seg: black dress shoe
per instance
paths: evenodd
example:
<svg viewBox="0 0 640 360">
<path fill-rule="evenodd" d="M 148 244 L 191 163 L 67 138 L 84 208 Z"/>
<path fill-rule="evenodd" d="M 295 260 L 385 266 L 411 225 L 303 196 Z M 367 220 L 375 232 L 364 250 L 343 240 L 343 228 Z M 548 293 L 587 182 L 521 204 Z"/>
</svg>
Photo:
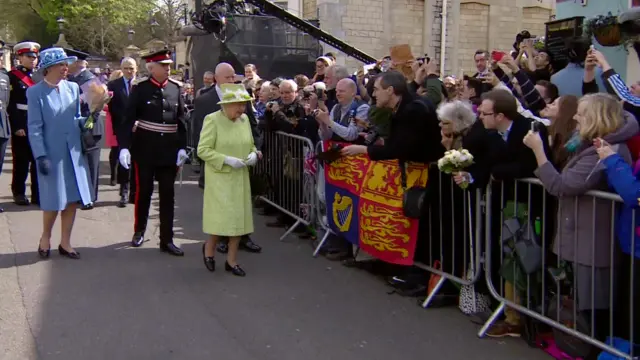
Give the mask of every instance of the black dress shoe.
<svg viewBox="0 0 640 360">
<path fill-rule="evenodd" d="M 240 242 L 240 248 L 249 252 L 255 253 L 259 253 L 262 251 L 262 247 L 256 244 L 252 241 L 250 237 L 247 236 L 242 238 Z"/>
<path fill-rule="evenodd" d="M 232 267 L 229 263 L 225 261 L 225 269 L 227 272 L 231 272 L 233 275 L 242 277 L 246 276 L 246 272 L 238 265 L 236 265 Z"/>
<path fill-rule="evenodd" d="M 117 184 L 116 180 L 115 179 L 111 179 L 110 182 L 110 186 L 116 186 Z"/>
<path fill-rule="evenodd" d="M 121 196 L 121 197 L 117 205 L 117 207 L 121 208 L 125 208 L 127 203 L 127 198 L 125 196 Z"/>
<path fill-rule="evenodd" d="M 4 210 L 1 206 L 0 208 L 0 213 L 3 213 L 4 211 Z"/>
<path fill-rule="evenodd" d="M 184 256 L 184 254 L 183 250 L 176 246 L 176 245 L 172 243 L 164 244 L 166 243 L 161 243 L 160 245 L 160 249 L 162 252 L 166 252 L 170 254 L 170 255 L 179 256 Z"/>
<path fill-rule="evenodd" d="M 224 254 L 228 253 L 228 244 L 224 243 L 219 243 L 217 246 L 216 250 L 220 253 Z"/>
<path fill-rule="evenodd" d="M 132 238 L 131 243 L 132 243 L 132 247 L 140 247 L 144 242 L 144 233 L 142 232 L 135 232 Z"/>
<path fill-rule="evenodd" d="M 214 272 L 215 270 L 215 260 L 213 256 L 209 257 L 205 255 L 205 249 L 206 243 L 204 243 L 202 249 L 203 255 L 203 259 L 205 266 L 209 271 Z"/>
<path fill-rule="evenodd" d="M 15 204 L 21 206 L 27 206 L 31 204 L 25 195 L 18 195 L 13 197 L 14 201 Z"/>
<path fill-rule="evenodd" d="M 81 210 L 90 210 L 94 209 L 94 205 L 92 203 L 90 204 L 89 204 L 82 206 Z"/>
<path fill-rule="evenodd" d="M 38 206 L 40 206 L 40 200 L 36 198 L 32 198 L 31 200 L 31 204 Z"/>
<path fill-rule="evenodd" d="M 80 253 L 76 251 L 70 252 L 66 250 L 60 245 L 59 244 L 58 250 L 60 255 L 63 256 L 67 257 L 71 259 L 80 259 Z"/>
<path fill-rule="evenodd" d="M 45 259 L 50 257 L 50 253 L 51 251 L 52 250 L 48 249 L 45 250 L 39 247 L 38 248 L 38 253 L 41 258 Z"/>
</svg>

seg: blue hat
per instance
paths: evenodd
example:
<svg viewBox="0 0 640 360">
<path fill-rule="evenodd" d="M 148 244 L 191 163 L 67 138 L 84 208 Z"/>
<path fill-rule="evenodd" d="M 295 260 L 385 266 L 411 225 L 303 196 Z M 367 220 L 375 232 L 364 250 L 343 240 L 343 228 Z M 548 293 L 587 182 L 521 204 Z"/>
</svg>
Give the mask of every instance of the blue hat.
<svg viewBox="0 0 640 360">
<path fill-rule="evenodd" d="M 65 63 L 70 64 L 77 61 L 77 57 L 73 56 L 68 56 L 63 49 L 58 47 L 46 49 L 40 52 L 40 68 L 46 69 L 47 68 L 61 63 Z"/>
</svg>

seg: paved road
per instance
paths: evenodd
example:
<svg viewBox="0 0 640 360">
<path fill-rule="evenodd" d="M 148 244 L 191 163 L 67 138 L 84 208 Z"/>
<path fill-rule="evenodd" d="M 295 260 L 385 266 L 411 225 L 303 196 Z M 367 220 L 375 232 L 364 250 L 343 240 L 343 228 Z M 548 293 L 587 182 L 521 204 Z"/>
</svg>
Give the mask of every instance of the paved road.
<svg viewBox="0 0 640 360">
<path fill-rule="evenodd" d="M 24 208 L 11 205 L 9 192 L 11 160 L 8 154 L 0 181 L 0 200 L 6 211 L 0 215 L 0 359 L 128 360 L 201 359 L 265 360 L 430 359 L 543 359 L 543 354 L 516 340 L 497 341 L 475 338 L 476 327 L 455 309 L 420 309 L 414 300 L 386 294 L 386 286 L 366 272 L 347 268 L 321 258 L 312 259 L 310 244 L 297 239 L 278 241 L 281 230 L 265 228 L 263 218 L 257 216 L 255 240 L 265 247 L 263 255 L 241 253 L 241 262 L 248 273 L 247 278 L 235 278 L 220 269 L 212 274 L 205 270 L 201 258 L 201 195 L 194 176 L 185 176 L 183 187 L 177 187 L 176 218 L 176 241 L 186 252 L 185 258 L 173 258 L 158 252 L 155 220 L 148 232 L 154 234 L 153 239 L 137 250 L 127 246 L 132 230 L 132 207 L 116 209 L 117 188 L 108 186 L 108 175 L 103 176 L 98 207 L 91 211 L 79 212 L 73 235 L 74 244 L 84 257 L 79 261 L 60 258 L 56 251 L 48 261 L 39 261 L 36 250 L 41 228 L 41 214 L 33 207 Z M 153 200 L 152 218 L 157 219 L 157 199 Z M 52 243 L 56 246 L 59 238 L 57 227 Z"/>
</svg>

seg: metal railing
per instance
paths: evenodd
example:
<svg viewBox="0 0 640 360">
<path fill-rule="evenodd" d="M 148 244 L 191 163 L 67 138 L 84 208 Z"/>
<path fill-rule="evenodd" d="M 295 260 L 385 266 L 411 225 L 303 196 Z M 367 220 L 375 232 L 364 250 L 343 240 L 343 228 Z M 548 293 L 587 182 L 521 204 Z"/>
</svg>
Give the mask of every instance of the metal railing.
<svg viewBox="0 0 640 360">
<path fill-rule="evenodd" d="M 483 264 L 489 295 L 500 303 L 477 335 L 486 336 L 503 313 L 508 318 L 525 316 L 527 321 L 536 321 L 553 328 L 555 338 L 567 334 L 562 341 L 576 352 L 573 357 L 584 357 L 587 350 L 602 349 L 622 359 L 635 359 L 633 352 L 625 354 L 610 343 L 611 339 L 634 339 L 634 256 L 622 254 L 617 245 L 616 227 L 618 205 L 623 201 L 618 195 L 601 191 L 591 191 L 575 197 L 549 195 L 538 179 L 520 179 L 508 184 L 493 182 L 485 189 L 462 190 L 450 177 L 431 167 L 429 185 L 431 189 L 426 214 L 421 224 L 429 228 L 418 240 L 430 250 L 428 258 L 415 265 L 439 277 L 421 306 L 428 307 L 447 280 L 462 286 L 474 286 L 481 279 Z M 323 164 L 314 156 L 322 152 L 322 142 L 313 146 L 310 140 L 294 135 L 276 132 L 265 134 L 265 159 L 256 167 L 269 184 L 269 189 L 260 198 L 297 221 L 281 238 L 286 237 L 298 224 L 319 225 L 325 232 L 313 253 L 314 258 L 332 233 L 328 223 L 325 204 Z M 621 293 L 619 280 L 621 260 L 626 262 L 626 293 Z M 619 299 L 628 299 L 628 308 L 617 308 Z M 630 234 L 634 237 L 636 224 L 632 219 Z M 622 312 L 625 323 L 621 325 L 618 314 Z M 631 239 L 631 250 L 635 249 L 635 239 Z M 625 335 L 619 333 L 618 328 L 626 328 Z M 552 204 L 558 202 L 557 210 Z"/>
<path fill-rule="evenodd" d="M 562 336 L 558 331 L 570 335 L 564 348 L 571 348 L 573 353 L 568 355 L 578 358 L 585 358 L 596 347 L 624 359 L 634 359 L 633 352 L 626 354 L 604 341 L 614 338 L 620 325 L 614 323 L 619 311 L 625 311 L 629 318 L 633 319 L 634 260 L 633 255 L 622 255 L 616 248 L 617 239 L 615 231 L 617 206 L 622 200 L 618 195 L 601 191 L 591 191 L 579 196 L 561 196 L 557 198 L 548 195 L 539 179 L 518 179 L 511 187 L 501 183 L 489 184 L 486 193 L 485 258 L 486 262 L 485 270 L 488 290 L 500 304 L 478 333 L 479 338 L 485 336 L 501 315 L 505 314 L 508 322 L 517 323 L 522 321 L 519 313 L 552 327 L 555 337 Z M 631 256 L 630 282 L 621 286 L 629 288 L 630 309 L 616 309 L 618 294 L 615 286 L 617 262 L 623 256 Z M 550 202 L 557 199 L 557 211 L 549 215 Z M 635 220 L 631 227 L 632 244 L 631 249 L 635 249 Z M 633 344 L 633 320 L 628 322 L 629 338 Z M 549 244 L 553 244 L 553 255 L 549 250 Z M 493 193 L 497 186 L 500 194 Z M 548 259 L 555 255 L 555 261 Z"/>
<path fill-rule="evenodd" d="M 315 214 L 317 197 L 315 193 L 315 174 L 313 169 L 315 158 L 314 146 L 310 140 L 300 136 L 277 131 L 277 132 L 264 132 L 264 145 L 263 160 L 259 162 L 254 171 L 254 175 L 259 177 L 262 181 L 266 182 L 266 187 L 258 197 L 262 201 L 272 206 L 297 221 L 281 236 L 280 241 L 285 238 L 300 225 L 308 226 L 315 221 Z"/>
</svg>

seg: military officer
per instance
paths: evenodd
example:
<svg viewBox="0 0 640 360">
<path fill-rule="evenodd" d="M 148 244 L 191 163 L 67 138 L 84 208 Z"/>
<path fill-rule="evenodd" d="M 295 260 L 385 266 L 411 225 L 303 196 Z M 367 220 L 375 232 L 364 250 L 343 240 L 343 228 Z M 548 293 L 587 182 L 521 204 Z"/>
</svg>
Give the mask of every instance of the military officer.
<svg viewBox="0 0 640 360">
<path fill-rule="evenodd" d="M 7 109 L 12 133 L 11 138 L 11 146 L 13 158 L 13 172 L 11 188 L 14 202 L 18 205 L 25 206 L 31 204 L 26 196 L 26 181 L 29 173 L 31 177 L 31 202 L 37 205 L 39 201 L 36 166 L 31 150 L 27 134 L 27 89 L 35 84 L 31 77 L 37 62 L 40 45 L 34 42 L 26 41 L 16 44 L 13 48 L 19 62 L 18 66 L 9 72 L 10 88 L 10 99 Z"/>
<path fill-rule="evenodd" d="M 87 160 L 87 167 L 90 186 L 92 193 L 92 202 L 95 203 L 98 197 L 99 175 L 101 140 L 104 134 L 104 123 L 100 116 L 94 116 L 94 126 L 91 130 L 96 146 L 85 149 L 85 156 Z M 100 81 L 87 68 L 87 59 L 89 54 L 79 51 L 71 49 L 65 49 L 66 55 L 78 57 L 76 61 L 70 65 L 67 80 L 77 83 L 80 87 L 81 99 L 85 98 L 81 95 L 88 90 L 89 84 L 93 81 Z M 83 100 L 81 107 L 81 116 L 88 117 L 91 113 L 88 104 Z M 81 210 L 89 210 L 93 208 L 93 204 L 87 204 Z"/>
<path fill-rule="evenodd" d="M 11 137 L 11 131 L 7 111 L 7 106 L 9 102 L 10 88 L 10 81 L 6 71 L 3 66 L 3 48 L 5 44 L 1 39 L 0 41 L 0 174 L 1 174 L 4 161 L 5 153 L 8 141 Z M 4 211 L 0 206 L 0 212 Z"/>
<path fill-rule="evenodd" d="M 132 247 L 138 247 L 143 244 L 155 178 L 158 182 L 160 230 L 160 250 L 176 256 L 184 256 L 183 251 L 173 243 L 174 197 L 174 184 L 178 169 L 187 160 L 186 145 L 186 129 L 184 121 L 184 104 L 181 95 L 181 84 L 169 78 L 171 55 L 170 50 L 162 50 L 143 57 L 151 77 L 139 81 L 132 89 L 127 105 L 124 122 L 118 130 L 117 140 L 120 147 L 119 160 L 122 166 L 128 169 L 133 161 L 134 165 L 137 193 L 135 204 L 134 234 L 132 238 Z"/>
</svg>

